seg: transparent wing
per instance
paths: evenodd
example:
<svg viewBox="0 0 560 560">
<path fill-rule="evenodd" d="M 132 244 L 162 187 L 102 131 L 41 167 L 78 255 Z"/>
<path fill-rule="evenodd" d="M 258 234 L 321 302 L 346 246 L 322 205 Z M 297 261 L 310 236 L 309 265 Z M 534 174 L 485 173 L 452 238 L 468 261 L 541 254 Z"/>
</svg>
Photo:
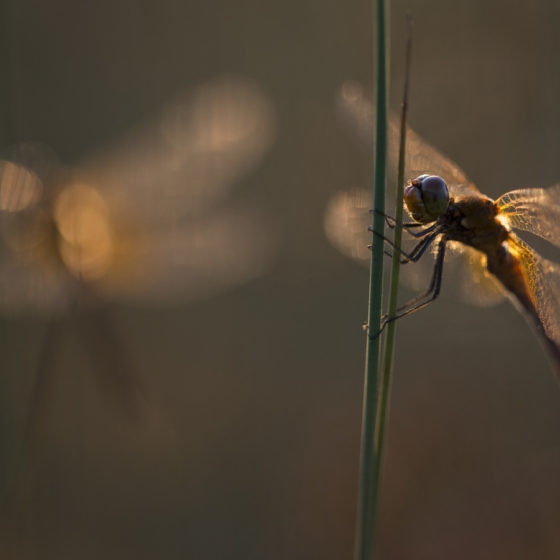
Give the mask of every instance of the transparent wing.
<svg viewBox="0 0 560 560">
<path fill-rule="evenodd" d="M 417 135 L 412 129 L 408 128 L 406 142 L 405 179 L 410 180 L 422 174 L 427 173 L 441 176 L 445 181 L 452 195 L 456 196 L 479 193 L 478 189 L 466 176 L 462 169 Z M 349 82 L 343 85 L 339 98 L 339 106 L 343 115 L 360 137 L 368 149 L 372 153 L 374 114 L 372 103 L 359 84 Z M 388 158 L 389 172 L 396 176 L 398 161 L 399 133 L 399 117 L 395 114 L 390 114 L 388 122 Z"/>
<path fill-rule="evenodd" d="M 486 255 L 468 246 L 454 242 L 449 242 L 446 256 L 444 273 L 447 280 L 444 290 L 450 285 L 457 290 L 460 298 L 464 301 L 481 307 L 495 305 L 504 299 L 507 293 L 495 276 L 488 272 Z"/>
<path fill-rule="evenodd" d="M 141 236 L 131 241 L 123 256 L 109 273 L 94 284 L 94 288 L 105 296 L 123 301 L 138 302 L 152 304 L 186 303 L 211 296 L 258 277 L 271 268 L 277 253 L 277 234 L 275 228 L 259 209 L 229 208 L 213 212 L 211 216 L 187 221 L 178 228 L 151 232 L 149 236 Z"/>
<path fill-rule="evenodd" d="M 329 200 L 324 216 L 324 230 L 327 238 L 334 247 L 345 256 L 367 265 L 371 254 L 368 246 L 371 242 L 371 234 L 367 231 L 372 222 L 370 212 L 372 196 L 366 189 L 353 188 L 335 193 Z"/>
<path fill-rule="evenodd" d="M 123 208 L 145 222 L 170 224 L 174 219 L 196 215 L 227 194 L 236 181 L 251 169 L 269 148 L 274 138 L 274 114 L 267 97 L 252 83 L 239 78 L 225 77 L 203 85 L 169 103 L 159 115 L 111 145 L 83 161 L 74 180 L 96 188 L 112 199 L 111 205 Z"/>
<path fill-rule="evenodd" d="M 502 195 L 496 202 L 500 209 L 501 217 L 512 227 L 529 232 L 542 238 L 559 247 L 560 247 L 560 185 L 556 185 L 546 189 L 538 188 L 531 188 L 515 190 Z"/>
<path fill-rule="evenodd" d="M 520 264 L 524 278 L 532 299 L 537 314 L 546 334 L 560 349 L 560 265 L 543 258 L 524 242 L 512 233 L 509 243 L 510 250 L 517 258 Z"/>
</svg>

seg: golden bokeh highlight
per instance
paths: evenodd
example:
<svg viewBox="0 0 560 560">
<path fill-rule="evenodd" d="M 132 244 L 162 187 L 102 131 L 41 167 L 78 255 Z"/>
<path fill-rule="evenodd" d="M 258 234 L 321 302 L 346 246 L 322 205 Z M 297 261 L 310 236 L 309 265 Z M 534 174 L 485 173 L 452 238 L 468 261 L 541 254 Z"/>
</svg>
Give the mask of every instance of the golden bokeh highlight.
<svg viewBox="0 0 560 560">
<path fill-rule="evenodd" d="M 109 209 L 107 203 L 98 191 L 86 185 L 74 185 L 64 188 L 56 199 L 54 206 L 54 217 L 57 228 L 60 234 L 60 257 L 70 272 L 78 278 L 88 281 L 94 280 L 103 276 L 111 266 L 114 256 L 114 239 Z"/>
</svg>

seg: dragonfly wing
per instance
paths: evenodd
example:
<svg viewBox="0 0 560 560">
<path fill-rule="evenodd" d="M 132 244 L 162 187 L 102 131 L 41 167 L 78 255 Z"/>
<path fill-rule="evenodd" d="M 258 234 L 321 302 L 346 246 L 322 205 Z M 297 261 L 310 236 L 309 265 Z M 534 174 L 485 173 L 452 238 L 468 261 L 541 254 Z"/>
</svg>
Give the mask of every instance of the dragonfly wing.
<svg viewBox="0 0 560 560">
<path fill-rule="evenodd" d="M 510 226 L 536 235 L 559 247 L 560 247 L 560 185 L 556 185 L 546 189 L 538 188 L 531 188 L 515 190 L 502 195 L 496 202 L 500 210 L 500 214 Z"/>
<path fill-rule="evenodd" d="M 53 189 L 63 173 L 59 162 L 54 153 L 49 147 L 43 144 L 34 142 L 25 142 L 11 146 L 2 152 L 0 162 L 0 211 L 3 215 L 10 214 L 34 208 L 41 202 L 53 196 Z"/>
<path fill-rule="evenodd" d="M 495 305 L 505 298 L 506 292 L 500 283 L 487 269 L 487 260 L 484 254 L 468 246 L 450 241 L 448 245 L 448 250 L 446 254 L 446 267 L 444 273 L 447 281 L 446 285 L 456 286 L 459 292 L 459 297 L 464 301 L 482 307 Z"/>
<path fill-rule="evenodd" d="M 274 113 L 268 98 L 252 82 L 227 76 L 202 85 L 166 106 L 163 111 L 114 143 L 86 158 L 74 172 L 66 171 L 53 163 L 51 152 L 40 146 L 20 145 L 0 163 L 0 208 L 1 224 L 11 231 L 18 224 L 17 237 L 28 238 L 40 246 L 49 245 L 57 259 L 57 274 L 52 275 L 49 266 L 39 258 L 28 266 L 7 263 L 10 258 L 17 260 L 21 251 L 8 243 L 5 231 L 0 232 L 7 249 L 5 258 L 0 254 L 0 307 L 43 309 L 57 308 L 63 298 L 72 299 L 67 289 L 70 274 L 78 276 L 93 288 L 115 293 L 125 299 L 137 295 L 144 303 L 149 296 L 156 301 L 166 297 L 191 300 L 256 275 L 272 252 L 264 256 L 261 251 L 268 238 L 265 224 L 231 220 L 213 208 L 225 197 L 235 182 L 252 168 L 270 147 L 274 137 Z M 37 222 L 51 224 L 32 235 L 26 235 L 27 224 Z"/>
<path fill-rule="evenodd" d="M 371 254 L 368 245 L 373 240 L 368 230 L 372 219 L 369 210 L 371 203 L 371 193 L 363 189 L 354 188 L 336 193 L 329 202 L 324 216 L 324 231 L 331 244 L 344 255 L 368 267 Z M 451 294 L 453 292 L 465 301 L 482 306 L 493 305 L 504 299 L 504 290 L 494 277 L 487 272 L 485 257 L 478 251 L 449 241 L 449 249 L 446 253 L 444 270 L 443 293 Z M 401 267 L 401 275 L 404 284 L 415 291 L 421 291 L 427 289 L 435 262 L 432 257 L 426 255 L 416 262 Z M 403 240 L 403 250 L 410 250 L 416 240 L 407 238 L 405 233 Z M 433 242 L 433 248 L 437 248 L 437 242 Z M 435 252 L 429 251 L 433 257 Z"/>
<path fill-rule="evenodd" d="M 422 174 L 428 173 L 440 176 L 444 179 L 452 196 L 456 196 L 479 193 L 478 189 L 466 176 L 462 169 L 415 133 L 412 129 L 408 128 L 406 142 L 405 178 L 412 179 Z M 339 99 L 339 106 L 343 115 L 368 148 L 369 153 L 373 153 L 373 127 L 375 116 L 372 103 L 359 84 L 347 83 L 342 87 Z M 389 170 L 395 178 L 398 164 L 398 154 L 400 134 L 400 118 L 392 112 L 388 119 L 388 160 Z"/>
<path fill-rule="evenodd" d="M 30 207 L 35 206 L 41 198 L 43 189 L 43 183 L 39 176 L 26 167 L 7 160 L 0 160 L 0 211 L 9 213 L 18 212 Z"/>
<path fill-rule="evenodd" d="M 127 256 L 94 286 L 104 295 L 124 301 L 147 303 L 158 305 L 178 302 L 185 303 L 206 298 L 258 277 L 270 269 L 277 253 L 277 236 L 270 220 L 266 220 L 260 212 L 245 208 L 218 210 L 211 215 L 186 221 L 176 228 L 153 230 L 149 236 L 136 239 L 135 245 L 127 247 Z"/>
<path fill-rule="evenodd" d="M 364 189 L 355 188 L 336 192 L 329 200 L 324 216 L 324 231 L 329 242 L 342 254 L 363 264 L 368 266 L 371 257 L 371 253 L 367 246 L 371 243 L 372 237 L 368 230 L 372 223 L 372 218 L 369 212 L 372 202 L 372 194 Z"/>
<path fill-rule="evenodd" d="M 267 97 L 253 84 L 245 80 L 228 77 L 201 85 L 189 94 L 181 96 L 167 106 L 159 115 L 132 131 L 128 135 L 89 158 L 81 164 L 76 179 L 104 192 L 128 212 L 150 223 L 172 223 L 174 219 L 199 214 L 217 200 L 223 198 L 237 180 L 251 169 L 270 147 L 274 136 L 274 113 Z"/>
<path fill-rule="evenodd" d="M 556 263 L 543 258 L 524 242 L 516 236 L 511 234 L 509 243 L 509 249 L 517 258 L 537 316 L 536 326 L 548 343 L 553 345 L 552 350 L 558 362 L 557 365 L 560 370 L 560 265 Z"/>
</svg>

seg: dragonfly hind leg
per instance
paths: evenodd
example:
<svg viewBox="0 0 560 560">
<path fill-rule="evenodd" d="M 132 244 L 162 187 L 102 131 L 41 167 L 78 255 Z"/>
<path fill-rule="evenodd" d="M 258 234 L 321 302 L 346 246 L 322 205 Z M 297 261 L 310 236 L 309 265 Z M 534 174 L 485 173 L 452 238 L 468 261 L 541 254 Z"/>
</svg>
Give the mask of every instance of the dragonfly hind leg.
<svg viewBox="0 0 560 560">
<path fill-rule="evenodd" d="M 374 340 L 380 335 L 388 324 L 393 321 L 411 314 L 426 306 L 437 298 L 440 292 L 443 266 L 445 253 L 445 248 L 447 241 L 444 237 L 438 245 L 436 260 L 430 284 L 427 290 L 423 293 L 410 300 L 405 304 L 397 309 L 395 315 L 382 317 L 380 328 L 377 333 L 369 335 L 370 339 Z"/>
</svg>

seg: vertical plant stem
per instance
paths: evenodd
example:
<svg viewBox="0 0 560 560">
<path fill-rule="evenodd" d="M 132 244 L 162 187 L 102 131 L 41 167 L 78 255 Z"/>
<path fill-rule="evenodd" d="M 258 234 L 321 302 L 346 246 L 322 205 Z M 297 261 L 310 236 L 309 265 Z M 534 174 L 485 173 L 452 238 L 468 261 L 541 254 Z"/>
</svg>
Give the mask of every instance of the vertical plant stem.
<svg viewBox="0 0 560 560">
<path fill-rule="evenodd" d="M 375 440 L 376 444 L 375 457 L 375 487 L 378 499 L 380 489 L 385 428 L 388 412 L 394 351 L 394 344 L 396 333 L 396 320 L 388 323 L 385 343 L 384 360 L 380 388 Z M 405 78 L 401 113 L 399 158 L 396 194 L 396 213 L 395 217 L 396 223 L 394 231 L 394 245 L 401 248 L 402 240 L 403 198 L 406 143 L 406 130 L 411 50 L 411 20 L 408 18 L 408 35 L 406 47 Z M 393 254 L 391 275 L 388 316 L 396 315 L 401 254 L 395 250 Z"/>
<path fill-rule="evenodd" d="M 380 338 L 371 336 L 379 331 L 382 299 L 383 261 L 383 246 L 386 179 L 387 149 L 387 101 L 386 26 L 385 5 L 384 0 L 377 0 L 375 8 L 377 22 L 376 45 L 376 107 L 377 121 L 375 139 L 373 199 L 374 203 L 372 245 L 367 333 L 366 359 L 363 400 L 360 473 L 356 543 L 355 556 L 356 560 L 371 560 L 373 552 L 376 514 L 375 470 L 375 425 L 377 414 L 378 384 L 378 371 L 380 359 Z"/>
</svg>

